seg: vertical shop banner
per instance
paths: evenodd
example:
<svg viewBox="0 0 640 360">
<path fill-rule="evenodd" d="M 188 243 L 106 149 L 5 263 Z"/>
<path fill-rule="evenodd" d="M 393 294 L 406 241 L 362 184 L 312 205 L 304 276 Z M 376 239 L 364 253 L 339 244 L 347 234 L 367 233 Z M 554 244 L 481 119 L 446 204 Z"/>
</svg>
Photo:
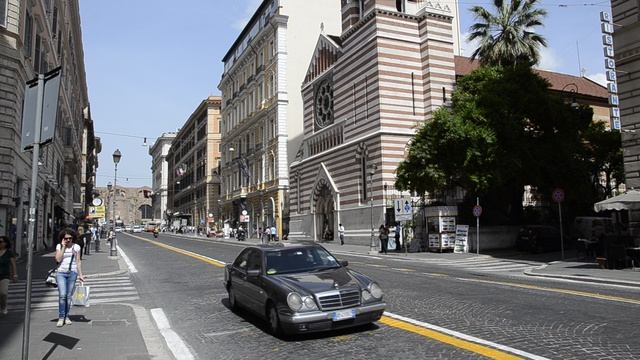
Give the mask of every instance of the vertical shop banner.
<svg viewBox="0 0 640 360">
<path fill-rule="evenodd" d="M 468 243 L 469 225 L 457 225 L 456 228 L 455 240 L 454 253 L 464 253 L 468 252 Z"/>
</svg>

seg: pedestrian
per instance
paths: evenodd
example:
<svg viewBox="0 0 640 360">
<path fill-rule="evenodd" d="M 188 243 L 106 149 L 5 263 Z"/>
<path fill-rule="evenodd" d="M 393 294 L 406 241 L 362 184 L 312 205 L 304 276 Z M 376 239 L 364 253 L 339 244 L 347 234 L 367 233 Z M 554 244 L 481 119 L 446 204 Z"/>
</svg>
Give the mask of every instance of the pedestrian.
<svg viewBox="0 0 640 360">
<path fill-rule="evenodd" d="M 77 229 L 77 238 L 74 240 L 80 248 L 80 259 L 82 259 L 82 255 L 84 251 L 85 246 L 85 242 L 84 227 L 82 226 L 78 226 Z"/>
<path fill-rule="evenodd" d="M 267 225 L 264 230 L 264 238 L 265 238 L 267 243 L 269 243 L 271 234 L 270 228 Z"/>
<path fill-rule="evenodd" d="M 382 253 L 387 254 L 388 238 L 389 231 L 388 230 L 385 226 L 386 225 L 382 224 L 379 229 L 379 236 L 381 247 L 380 253 Z"/>
<path fill-rule="evenodd" d="M 344 237 L 345 229 L 341 222 L 340 224 L 339 222 L 338 233 L 339 231 L 339 238 L 342 246 L 343 244 L 344 246 Z"/>
<path fill-rule="evenodd" d="M 16 282 L 18 278 L 16 263 L 16 256 L 12 251 L 10 245 L 10 239 L 6 236 L 0 236 L 0 314 L 7 315 L 8 311 L 7 307 L 8 301 L 8 290 L 9 282 Z"/>
<path fill-rule="evenodd" d="M 275 225 L 272 225 L 270 229 L 271 237 L 272 241 L 277 241 L 277 231 Z"/>
<path fill-rule="evenodd" d="M 397 223 L 395 229 L 395 238 L 396 248 L 396 252 L 401 252 L 401 242 L 400 244 L 401 236 L 401 227 L 400 223 Z"/>
<path fill-rule="evenodd" d="M 74 292 L 76 279 L 85 280 L 82 270 L 81 263 L 81 247 L 75 243 L 78 240 L 77 233 L 70 229 L 63 229 L 59 235 L 60 243 L 56 247 L 55 259 L 59 265 L 57 270 L 56 279 L 58 287 L 59 299 L 59 313 L 57 327 L 61 327 L 72 323 L 69 317 L 72 296 Z"/>
</svg>

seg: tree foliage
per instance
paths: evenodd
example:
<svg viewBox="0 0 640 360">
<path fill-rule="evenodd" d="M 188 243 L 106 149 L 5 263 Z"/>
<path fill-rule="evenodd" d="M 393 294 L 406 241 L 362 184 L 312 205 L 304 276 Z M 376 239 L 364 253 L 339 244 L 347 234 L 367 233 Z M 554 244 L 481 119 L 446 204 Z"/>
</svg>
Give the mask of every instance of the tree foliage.
<svg viewBox="0 0 640 360">
<path fill-rule="evenodd" d="M 533 27 L 542 26 L 542 20 L 547 14 L 544 9 L 534 8 L 538 0 L 494 0 L 495 14 L 481 6 L 475 6 L 470 9 L 478 22 L 470 27 L 469 41 L 479 39 L 479 46 L 472 55 L 472 59 L 479 58 L 482 65 L 501 65 L 536 64 L 540 58 L 540 47 L 546 47 L 547 43 L 544 37 L 534 32 Z"/>
<path fill-rule="evenodd" d="M 516 219 L 522 208 L 522 194 L 524 185 L 533 185 L 542 194 L 550 194 L 553 188 L 561 187 L 567 190 L 568 200 L 589 201 L 594 200 L 593 175 L 605 170 L 613 176 L 619 173 L 619 134 L 606 131 L 603 126 L 592 123 L 593 113 L 589 107 L 572 108 L 560 97 L 549 91 L 549 83 L 526 66 L 511 67 L 481 67 L 460 80 L 452 98 L 452 107 L 437 110 L 432 121 L 426 122 L 420 127 L 408 150 L 408 157 L 398 166 L 396 186 L 403 190 L 438 193 L 459 187 L 474 195 L 489 195 L 504 211 L 503 218 Z"/>
</svg>

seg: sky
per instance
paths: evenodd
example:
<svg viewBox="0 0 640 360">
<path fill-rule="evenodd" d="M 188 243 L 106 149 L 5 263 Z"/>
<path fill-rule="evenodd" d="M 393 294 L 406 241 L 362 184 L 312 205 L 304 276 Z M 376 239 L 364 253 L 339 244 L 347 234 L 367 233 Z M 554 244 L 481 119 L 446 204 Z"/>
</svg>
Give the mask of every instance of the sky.
<svg viewBox="0 0 640 360">
<path fill-rule="evenodd" d="M 178 2 L 166 0 L 80 0 L 80 6 L 85 64 L 91 110 L 96 134 L 102 141 L 97 178 L 98 186 L 105 186 L 114 176 L 113 152 L 118 148 L 123 155 L 118 167 L 118 185 L 130 187 L 151 186 L 151 157 L 148 153 L 149 147 L 142 146 L 145 136 L 149 145 L 164 132 L 177 131 L 206 96 L 221 94 L 217 88 L 223 69 L 222 59 L 262 0 L 183 0 Z M 548 47 L 543 50 L 539 68 L 575 75 L 583 74 L 599 82 L 604 83 L 604 59 L 602 50 L 599 11 L 610 11 L 609 1 L 587 0 L 545 0 L 538 4 L 548 12 L 543 27 L 536 30 L 548 40 Z M 461 35 L 465 37 L 474 19 L 469 10 L 474 4 L 492 9 L 492 1 L 460 0 L 459 5 Z M 470 55 L 476 47 L 466 41 L 462 46 L 464 54 Z M 453 0 L 439 0 L 443 3 Z"/>
</svg>

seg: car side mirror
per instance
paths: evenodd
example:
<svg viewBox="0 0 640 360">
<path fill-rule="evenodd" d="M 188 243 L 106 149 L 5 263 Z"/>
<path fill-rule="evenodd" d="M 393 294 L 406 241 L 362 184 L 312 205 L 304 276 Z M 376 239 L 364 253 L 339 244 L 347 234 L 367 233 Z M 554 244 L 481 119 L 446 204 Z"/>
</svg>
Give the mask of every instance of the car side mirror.
<svg viewBox="0 0 640 360">
<path fill-rule="evenodd" d="M 347 267 L 349 265 L 348 261 L 344 260 L 342 260 L 340 261 L 339 262 L 342 267 Z"/>
<path fill-rule="evenodd" d="M 253 278 L 257 278 L 261 273 L 261 270 L 257 269 L 250 269 L 252 270 L 247 270 L 247 277 Z"/>
</svg>

